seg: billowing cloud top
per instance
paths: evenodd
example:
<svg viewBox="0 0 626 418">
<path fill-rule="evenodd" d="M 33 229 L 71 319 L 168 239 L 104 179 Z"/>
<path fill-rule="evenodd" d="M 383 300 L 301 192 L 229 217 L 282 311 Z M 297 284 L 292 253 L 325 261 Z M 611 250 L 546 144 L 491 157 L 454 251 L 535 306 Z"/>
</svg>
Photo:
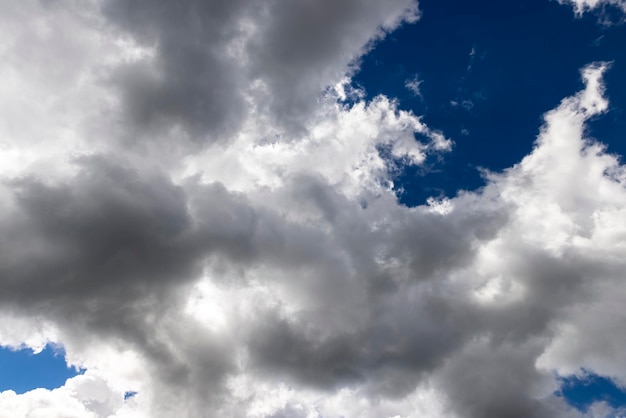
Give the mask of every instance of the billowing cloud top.
<svg viewBox="0 0 626 418">
<path fill-rule="evenodd" d="M 421 165 L 429 155 L 450 151 L 453 142 L 384 95 L 368 101 L 349 81 L 361 55 L 378 39 L 401 24 L 419 19 L 418 5 L 409 0 L 292 1 L 186 0 L 136 1 L 0 0 L 1 109 L 0 126 L 0 344 L 41 349 L 48 341 L 64 345 L 68 363 L 88 369 L 58 389 L 0 393 L 0 416 L 94 417 L 581 417 L 558 396 L 556 375 L 588 369 L 626 383 L 623 274 L 626 261 L 626 173 L 617 159 L 585 135 L 585 122 L 607 109 L 602 77 L 609 63 L 593 63 L 582 69 L 583 88 L 547 113 L 533 149 L 520 163 L 503 172 L 488 174 L 485 188 L 412 208 L 400 204 L 392 188 L 393 173 L 402 165 Z M 601 417 L 620 413 L 599 402 L 586 415 Z"/>
</svg>

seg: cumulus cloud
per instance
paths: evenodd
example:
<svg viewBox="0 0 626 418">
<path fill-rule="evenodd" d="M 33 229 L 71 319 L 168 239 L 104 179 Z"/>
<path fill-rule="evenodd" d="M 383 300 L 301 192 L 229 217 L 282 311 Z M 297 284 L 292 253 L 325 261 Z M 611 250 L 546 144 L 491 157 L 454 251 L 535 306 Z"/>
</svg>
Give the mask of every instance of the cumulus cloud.
<svg viewBox="0 0 626 418">
<path fill-rule="evenodd" d="M 412 22 L 418 18 L 417 5 L 411 0 L 394 0 L 384 4 L 370 0 L 352 0 L 343 2 L 302 0 L 294 2 L 268 1 L 261 5 L 242 1 L 224 1 L 202 2 L 194 0 L 177 1 L 139 2 L 116 1 L 104 2 L 103 11 L 111 24 L 130 34 L 144 47 L 155 52 L 146 58 L 119 69 L 114 78 L 122 93 L 126 116 L 142 126 L 160 122 L 182 128 L 195 139 L 217 141 L 232 134 L 249 115 L 265 114 L 269 122 L 287 130 L 303 128 L 303 116 L 313 110 L 321 90 L 345 77 L 349 65 L 355 62 L 372 42 L 405 21 Z"/>
<path fill-rule="evenodd" d="M 584 367 L 625 382 L 621 313 L 624 255 L 625 171 L 617 159 L 585 136 L 585 122 L 607 109 L 602 76 L 609 64 L 592 64 L 581 72 L 585 87 L 546 114 L 534 148 L 520 163 L 500 173 L 487 173 L 484 188 L 412 208 L 400 205 L 392 189 L 394 172 L 405 165 L 420 165 L 431 155 L 452 150 L 453 141 L 384 95 L 367 101 L 349 79 L 361 55 L 388 31 L 420 16 L 412 1 L 267 2 L 257 11 L 250 2 L 230 1 L 30 1 L 1 1 L 3 75 L 7 109 L 15 105 L 19 112 L 2 112 L 0 160 L 0 344 L 40 349 L 47 341 L 64 345 L 68 363 L 88 369 L 58 389 L 0 393 L 0 410 L 7 416 L 82 417 L 291 417 L 518 417 L 582 417 L 554 393 L 559 388 L 555 373 L 572 374 Z M 614 412 L 605 404 L 595 404 L 587 416 L 607 416 Z"/>
</svg>

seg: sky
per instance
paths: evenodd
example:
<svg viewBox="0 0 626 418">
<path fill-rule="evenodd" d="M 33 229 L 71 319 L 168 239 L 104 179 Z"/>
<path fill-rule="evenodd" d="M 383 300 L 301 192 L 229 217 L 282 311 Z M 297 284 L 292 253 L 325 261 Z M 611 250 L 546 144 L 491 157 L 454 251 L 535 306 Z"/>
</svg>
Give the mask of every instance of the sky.
<svg viewBox="0 0 626 418">
<path fill-rule="evenodd" d="M 62 350 L 51 346 L 47 346 L 38 352 L 24 348 L 20 350 L 13 350 L 6 348 L 0 351 L 0 391 L 10 390 L 21 394 L 39 388 L 54 389 L 64 385 L 66 380 L 79 374 L 79 370 L 67 367 Z"/>
<path fill-rule="evenodd" d="M 0 0 L 0 381 L 0 417 L 64 417 L 439 418 L 527 417 L 610 418 L 626 416 L 626 286 L 626 169 L 623 164 L 626 97 L 626 2 L 620 0 L 457 1 L 453 0 L 264 0 Z"/>
</svg>

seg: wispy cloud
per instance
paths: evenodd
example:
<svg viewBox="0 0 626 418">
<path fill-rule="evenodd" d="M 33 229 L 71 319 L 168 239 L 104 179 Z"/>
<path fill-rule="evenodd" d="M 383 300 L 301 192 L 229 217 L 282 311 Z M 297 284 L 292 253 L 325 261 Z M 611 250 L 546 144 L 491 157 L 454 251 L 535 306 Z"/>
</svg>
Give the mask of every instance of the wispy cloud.
<svg viewBox="0 0 626 418">
<path fill-rule="evenodd" d="M 422 97 L 422 92 L 421 94 L 420 86 L 423 82 L 423 80 L 420 80 L 418 76 L 416 74 L 415 76 L 405 81 L 405 87 L 412 93 L 416 96 L 421 97 Z"/>
</svg>

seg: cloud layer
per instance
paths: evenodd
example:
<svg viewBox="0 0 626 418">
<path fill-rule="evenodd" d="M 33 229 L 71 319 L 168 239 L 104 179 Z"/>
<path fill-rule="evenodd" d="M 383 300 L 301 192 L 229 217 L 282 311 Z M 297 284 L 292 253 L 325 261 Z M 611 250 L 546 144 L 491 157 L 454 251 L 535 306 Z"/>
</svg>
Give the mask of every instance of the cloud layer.
<svg viewBox="0 0 626 418">
<path fill-rule="evenodd" d="M 384 95 L 367 102 L 349 79 L 363 53 L 389 31 L 420 16 L 413 1 L 266 2 L 260 10 L 243 1 L 76 2 L 71 0 L 14 2 L 0 1 L 3 74 L 0 167 L 0 344 L 38 349 L 50 341 L 64 345 L 69 363 L 89 369 L 58 389 L 0 393 L 0 416 L 85 417 L 441 417 L 583 417 L 553 393 L 559 388 L 555 374 L 579 373 L 582 367 L 626 383 L 622 315 L 626 222 L 625 172 L 618 160 L 585 135 L 585 122 L 607 110 L 602 76 L 610 65 L 594 62 L 582 70 L 584 88 L 547 113 L 533 149 L 520 163 L 501 173 L 487 173 L 485 188 L 412 208 L 400 205 L 391 187 L 395 171 L 452 149 L 453 142 Z M 618 413 L 604 404 L 595 404 L 586 416 L 603 417 Z"/>
</svg>

